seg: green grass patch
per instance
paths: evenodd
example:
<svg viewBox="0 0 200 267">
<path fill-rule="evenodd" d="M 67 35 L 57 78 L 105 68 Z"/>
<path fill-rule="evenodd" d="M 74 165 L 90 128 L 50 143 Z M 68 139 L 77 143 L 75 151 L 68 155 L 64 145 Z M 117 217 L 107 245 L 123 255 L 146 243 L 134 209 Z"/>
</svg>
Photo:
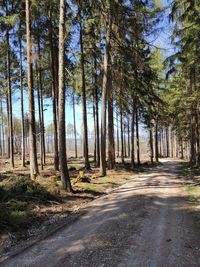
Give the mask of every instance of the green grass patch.
<svg viewBox="0 0 200 267">
<path fill-rule="evenodd" d="M 192 204 L 198 204 L 200 201 L 200 186 L 188 185 L 186 188 L 187 193 L 188 191 L 189 197 L 189 203 Z"/>
</svg>

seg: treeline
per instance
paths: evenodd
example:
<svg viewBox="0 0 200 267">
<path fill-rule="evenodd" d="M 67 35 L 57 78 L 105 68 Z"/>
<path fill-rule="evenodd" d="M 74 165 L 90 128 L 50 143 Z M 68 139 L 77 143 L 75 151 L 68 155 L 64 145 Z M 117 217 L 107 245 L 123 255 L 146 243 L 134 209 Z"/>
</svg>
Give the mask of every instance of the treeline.
<svg viewBox="0 0 200 267">
<path fill-rule="evenodd" d="M 71 95 L 72 103 L 75 139 L 75 151 L 76 149 L 76 119 L 75 102 L 80 101 L 82 105 L 83 137 L 83 152 L 85 169 L 90 169 L 88 142 L 88 103 L 92 106 L 95 141 L 94 158 L 101 175 L 105 177 L 107 168 L 111 169 L 115 167 L 115 157 L 120 156 L 123 164 L 126 156 L 130 156 L 132 168 L 136 163 L 140 164 L 140 143 L 139 128 L 142 122 L 148 131 L 151 162 L 158 161 L 159 154 L 165 154 L 169 157 L 169 134 L 172 124 L 169 114 L 165 114 L 163 107 L 167 107 L 162 99 L 163 85 L 163 75 L 162 58 L 159 51 L 153 46 L 153 39 L 158 30 L 163 11 L 156 1 L 143 1 L 87 0 L 79 1 L 51 0 L 45 1 L 31 0 L 21 1 L 5 0 L 1 2 L 0 21 L 1 32 L 0 43 L 0 79 L 1 127 L 1 136 L 4 132 L 5 123 L 2 118 L 7 115 L 7 136 L 9 144 L 7 154 L 14 169 L 15 161 L 14 153 L 15 149 L 14 139 L 12 99 L 14 91 L 19 92 L 21 104 L 21 150 L 22 166 L 25 166 L 25 123 L 24 104 L 26 100 L 24 93 L 28 89 L 28 101 L 29 107 L 28 114 L 30 173 L 32 178 L 39 173 L 38 162 L 38 156 L 40 155 L 41 169 L 45 165 L 46 145 L 44 106 L 44 98 L 51 98 L 53 110 L 52 114 L 54 138 L 54 170 L 60 170 L 63 187 L 70 191 L 71 187 L 67 165 L 66 140 L 66 120 L 65 115 L 67 94 Z M 36 105 L 38 109 L 39 122 L 36 122 Z"/>
<path fill-rule="evenodd" d="M 176 52 L 165 60 L 165 62 L 168 67 L 168 81 L 167 88 L 163 94 L 163 99 L 167 104 L 161 120 L 172 126 L 171 127 L 173 139 L 176 143 L 178 148 L 176 154 L 181 158 L 189 159 L 191 164 L 198 166 L 200 165 L 200 145 L 199 112 L 200 108 L 199 104 L 200 66 L 199 62 L 200 52 L 199 40 L 200 34 L 200 25 L 199 21 L 200 7 L 199 1 L 177 0 L 173 0 L 171 7 L 170 19 L 174 26 L 173 28 L 172 43 L 174 46 Z"/>
</svg>

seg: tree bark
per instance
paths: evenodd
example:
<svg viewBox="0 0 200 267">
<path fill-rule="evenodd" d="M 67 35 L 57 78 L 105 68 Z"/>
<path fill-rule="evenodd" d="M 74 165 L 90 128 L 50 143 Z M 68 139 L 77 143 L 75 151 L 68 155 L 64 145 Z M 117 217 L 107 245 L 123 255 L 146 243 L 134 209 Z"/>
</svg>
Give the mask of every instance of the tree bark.
<svg viewBox="0 0 200 267">
<path fill-rule="evenodd" d="M 156 118 L 155 121 L 155 160 L 158 164 L 159 160 L 158 145 L 158 118 Z M 161 149 L 161 133 L 160 135 L 160 157 L 162 152 Z"/>
<path fill-rule="evenodd" d="M 21 37 L 19 37 L 19 44 L 20 52 L 19 50 L 20 64 L 20 92 L 21 110 L 21 135 L 22 133 L 21 140 L 21 161 L 22 167 L 25 167 L 25 137 L 24 120 L 24 99 L 23 82 L 23 69 L 22 60 L 23 62 L 22 53 L 22 44 Z M 21 21 L 20 23 L 20 32 L 21 30 Z"/>
<path fill-rule="evenodd" d="M 57 110 L 58 110 L 57 106 L 58 102 L 57 103 L 58 91 L 58 83 L 57 81 L 55 68 L 56 64 L 56 59 L 55 61 L 56 56 L 54 52 L 53 38 L 52 27 L 52 8 L 50 5 L 49 12 L 49 37 L 50 47 L 51 61 L 51 65 L 52 85 L 52 95 L 53 113 L 53 117 L 54 137 L 54 170 L 58 171 L 59 169 L 59 161 L 58 142 L 58 127 L 57 123 L 58 121 Z"/>
<path fill-rule="evenodd" d="M 116 114 L 117 126 L 117 159 L 119 156 L 119 122 L 118 117 L 118 113 L 116 110 Z"/>
<path fill-rule="evenodd" d="M 8 106 L 9 114 L 8 118 L 9 134 L 9 143 L 10 159 L 10 163 L 12 168 L 14 168 L 14 154 L 13 131 L 13 120 L 12 103 L 12 96 L 11 79 L 11 70 L 10 53 L 10 44 L 9 40 L 10 38 L 8 29 L 6 33 L 7 51 L 7 77 L 8 95 Z M 6 13 L 7 11 L 7 2 L 6 4 Z"/>
<path fill-rule="evenodd" d="M 124 129 L 123 133 L 124 131 L 124 156 L 126 159 L 127 155 L 127 150 L 126 137 L 126 126 L 125 117 L 123 118 L 124 122 L 123 125 Z"/>
<path fill-rule="evenodd" d="M 135 149 L 134 145 L 135 141 L 135 130 L 134 132 L 135 126 L 135 109 L 134 98 L 133 101 L 132 115 L 131 128 L 131 165 L 133 169 L 135 165 Z"/>
<path fill-rule="evenodd" d="M 128 141 L 128 158 L 130 158 L 130 126 L 129 115 L 127 118 L 127 127 Z"/>
<path fill-rule="evenodd" d="M 38 65 L 40 65 L 36 63 L 36 72 L 38 84 L 37 88 L 38 90 L 37 89 L 38 103 L 38 107 L 39 123 L 39 129 L 40 143 L 39 141 L 40 149 L 40 158 L 41 170 L 43 170 L 43 146 L 42 129 L 43 127 L 41 117 L 41 98 L 40 94 L 41 88 L 40 89 L 41 85 L 41 79 L 39 71 L 40 72 Z"/>
<path fill-rule="evenodd" d="M 83 35 L 83 27 L 82 22 L 79 23 L 80 29 L 80 41 L 81 59 L 81 73 L 82 91 L 82 107 L 83 123 L 83 127 L 84 145 L 84 151 L 85 165 L 85 169 L 90 169 L 89 157 L 88 140 L 88 133 L 87 118 L 87 114 L 86 97 L 86 93 L 85 74 L 85 58 L 84 54 Z M 81 6 L 80 8 L 80 13 L 81 11 Z"/>
<path fill-rule="evenodd" d="M 100 141 L 99 132 L 99 103 L 98 90 L 97 73 L 97 60 L 95 56 L 94 62 L 95 76 L 94 74 L 95 91 L 95 104 L 96 120 L 96 151 L 97 163 L 97 167 L 101 166 L 100 165 L 100 146 L 99 139 Z"/>
<path fill-rule="evenodd" d="M 149 132 L 149 137 L 150 151 L 150 158 L 152 165 L 153 163 L 154 156 L 153 141 L 153 135 L 152 128 L 150 125 Z"/>
<path fill-rule="evenodd" d="M 113 169 L 115 165 L 115 152 L 114 135 L 114 130 L 113 113 L 113 100 L 112 93 L 111 76 L 110 79 L 108 87 L 108 167 L 109 169 Z M 111 72 L 111 67 L 109 69 Z"/>
<path fill-rule="evenodd" d="M 139 125 L 138 112 L 138 108 L 136 105 L 136 111 L 135 109 L 136 115 L 135 114 L 136 118 L 136 137 L 137 151 L 137 164 L 140 165 L 140 148 L 139 133 Z"/>
<path fill-rule="evenodd" d="M 120 111 L 120 120 L 121 134 L 121 160 L 124 165 L 124 140 L 123 135 L 124 137 L 123 130 L 123 115 L 122 106 L 121 104 Z"/>
<path fill-rule="evenodd" d="M 76 121 L 75 106 L 75 94 L 73 91 L 72 100 L 73 104 L 72 102 L 73 106 L 73 116 L 74 126 L 73 124 L 74 128 L 74 135 L 75 149 L 75 158 L 79 157 L 78 156 L 77 149 L 77 138 L 76 125 Z"/>
<path fill-rule="evenodd" d="M 199 119 L 198 112 L 197 110 L 195 115 L 196 125 L 196 145 L 197 149 L 196 158 L 196 165 L 199 166 L 200 164 L 200 146 L 199 131 Z"/>
<path fill-rule="evenodd" d="M 30 172 L 31 178 L 33 178 L 39 173 L 38 169 L 37 156 L 36 139 L 35 118 L 35 114 L 34 93 L 33 83 L 32 62 L 32 49 L 31 38 L 30 17 L 30 1 L 26 0 L 26 30 L 27 50 L 27 74 L 28 90 L 28 94 L 29 114 L 29 138 L 30 168 Z"/>
<path fill-rule="evenodd" d="M 59 159 L 61 175 L 61 179 L 64 190 L 65 188 L 68 192 L 72 191 L 70 180 L 67 163 L 66 150 L 66 139 L 65 118 L 65 77 L 64 73 L 65 69 L 64 59 L 65 43 L 65 0 L 60 0 L 60 6 L 59 27 L 59 70 L 58 75 L 59 93 L 59 97 L 58 101 L 59 105 L 59 153 Z"/>
<path fill-rule="evenodd" d="M 109 89 L 110 69 L 110 64 L 111 60 L 110 55 L 110 43 L 111 25 L 110 8 L 110 4 L 109 0 L 107 2 L 108 7 L 106 31 L 106 42 L 104 56 L 104 71 L 103 76 L 102 95 L 102 100 L 101 119 L 101 147 L 100 166 L 100 175 L 105 177 L 106 173 L 106 114 L 107 94 Z"/>
<path fill-rule="evenodd" d="M 96 138 L 96 134 L 97 136 L 96 131 L 96 117 L 95 102 L 94 87 L 93 90 L 93 115 L 94 131 L 94 161 L 96 165 L 97 157 L 97 152 L 96 154 L 97 148 L 96 150 L 97 145 L 96 140 L 97 142 Z"/>
<path fill-rule="evenodd" d="M 166 138 L 166 155 L 168 158 L 170 154 L 169 143 L 169 131 L 167 126 L 165 130 Z"/>
<path fill-rule="evenodd" d="M 4 131 L 4 126 L 3 111 L 3 106 L 2 101 L 3 103 L 2 97 L 0 103 L 0 107 L 1 121 L 1 126 L 2 140 L 2 158 L 4 157 L 5 153 L 5 146 Z"/>
<path fill-rule="evenodd" d="M 190 127 L 190 162 L 193 166 L 196 162 L 196 141 L 195 124 L 196 126 L 195 115 L 194 108 L 195 107 L 191 106 Z M 189 94 L 192 95 L 193 91 L 193 79 L 192 68 L 190 71 L 190 81 L 189 90 Z"/>
</svg>

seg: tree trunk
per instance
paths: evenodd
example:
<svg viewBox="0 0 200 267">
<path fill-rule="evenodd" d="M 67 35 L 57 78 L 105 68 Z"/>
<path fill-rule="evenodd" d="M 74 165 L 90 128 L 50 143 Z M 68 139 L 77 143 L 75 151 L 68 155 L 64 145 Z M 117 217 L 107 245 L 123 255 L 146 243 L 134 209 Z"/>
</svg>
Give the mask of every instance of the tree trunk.
<svg viewBox="0 0 200 267">
<path fill-rule="evenodd" d="M 54 52 L 53 38 L 52 27 L 52 9 L 50 6 L 49 11 L 49 37 L 50 47 L 51 61 L 51 65 L 52 85 L 52 95 L 53 113 L 53 117 L 54 137 L 54 170 L 58 171 L 59 169 L 59 161 L 58 142 L 58 127 L 57 123 L 58 121 L 57 110 L 58 110 L 57 106 L 58 88 L 58 84 L 56 76 L 56 69 L 55 71 L 56 59 L 55 61 L 56 56 Z"/>
<path fill-rule="evenodd" d="M 34 93 L 33 83 L 32 62 L 32 50 L 31 39 L 30 18 L 30 1 L 26 0 L 26 31 L 27 51 L 27 74 L 28 90 L 28 94 L 29 114 L 29 133 L 30 163 L 30 170 L 31 178 L 33 178 L 39 173 L 38 169 L 37 156 L 36 139 L 35 120 L 35 114 Z"/>
<path fill-rule="evenodd" d="M 196 127 L 196 151 L 197 149 L 196 156 L 196 166 L 199 166 L 200 164 L 200 147 L 199 132 L 199 121 L 198 112 L 197 110 L 195 115 Z"/>
<path fill-rule="evenodd" d="M 21 109 L 21 135 L 22 133 L 21 142 L 21 161 L 22 167 L 25 167 L 25 137 L 24 120 L 24 101 L 23 84 L 23 69 L 22 60 L 23 62 L 22 53 L 22 44 L 21 37 L 19 37 L 19 41 L 20 55 L 19 54 L 20 58 L 20 91 Z M 21 29 L 21 22 L 20 24 L 20 31 Z"/>
<path fill-rule="evenodd" d="M 123 136 L 124 138 L 123 129 L 123 116 L 122 105 L 120 108 L 120 120 L 121 134 L 121 160 L 124 165 L 124 140 Z"/>
<path fill-rule="evenodd" d="M 158 118 L 156 118 L 155 121 L 155 160 L 158 164 L 159 160 L 158 145 Z M 161 149 L 161 133 L 160 135 L 160 157 L 162 152 Z"/>
<path fill-rule="evenodd" d="M 83 122 L 83 126 L 84 144 L 84 149 L 85 165 L 85 169 L 90 169 L 89 157 L 88 140 L 88 135 L 87 118 L 87 114 L 86 97 L 86 93 L 85 74 L 85 58 L 84 54 L 83 37 L 83 27 L 82 22 L 79 23 L 80 29 L 80 41 L 81 59 L 81 73 L 82 91 L 82 108 Z M 80 11 L 81 13 L 81 10 Z"/>
<path fill-rule="evenodd" d="M 41 118 L 42 130 L 41 128 L 42 141 L 43 157 L 43 165 L 46 165 L 46 155 L 45 140 L 45 133 L 44 118 L 44 112 L 43 97 L 43 93 L 42 80 L 41 71 L 40 73 L 40 84 L 41 82 L 40 91 L 40 97 L 41 113 Z"/>
<path fill-rule="evenodd" d="M 184 159 L 184 152 L 183 143 L 183 139 L 181 137 L 180 141 L 181 155 L 181 159 Z"/>
<path fill-rule="evenodd" d="M 95 103 L 94 88 L 93 89 L 93 116 L 94 130 L 94 159 L 95 165 L 97 160 L 96 149 L 96 116 Z"/>
<path fill-rule="evenodd" d="M 10 156 L 10 137 L 9 132 L 6 133 L 7 143 L 7 157 L 9 160 Z M 7 109 L 7 118 L 9 118 L 10 117 L 9 112 L 9 106 L 8 99 L 8 95 L 6 95 L 6 99 Z M 9 128 L 9 123 L 7 120 L 7 125 Z M 6 78 L 7 80 L 7 75 Z"/>
<path fill-rule="evenodd" d="M 79 157 L 78 156 L 77 149 L 77 140 L 76 125 L 76 121 L 75 106 L 75 93 L 73 92 L 72 100 L 73 104 L 73 116 L 74 126 L 73 124 L 74 128 L 74 135 L 75 149 L 75 158 Z"/>
<path fill-rule="evenodd" d="M 134 146 L 135 140 L 135 136 L 134 138 L 135 133 L 134 128 L 135 130 L 135 105 L 133 102 L 132 115 L 131 130 L 131 165 L 133 169 L 135 165 L 135 150 Z M 134 102 L 134 99 L 133 100 Z"/>
<path fill-rule="evenodd" d="M 94 65 L 95 73 L 94 77 L 95 89 L 95 103 L 96 119 L 96 147 L 97 163 L 97 167 L 101 166 L 100 165 L 100 146 L 99 139 L 100 141 L 99 132 L 99 106 L 98 89 L 97 72 L 97 60 L 95 56 Z"/>
<path fill-rule="evenodd" d="M 7 49 L 7 77 L 8 95 L 8 106 L 9 114 L 8 118 L 9 134 L 9 143 L 10 159 L 10 163 L 12 168 L 14 168 L 14 148 L 13 137 L 14 139 L 13 132 L 13 120 L 12 103 L 12 96 L 11 79 L 11 70 L 10 53 L 9 32 L 8 29 L 6 33 Z M 7 6 L 6 9 L 7 11 Z"/>
<path fill-rule="evenodd" d="M 136 137 L 137 151 L 137 162 L 139 166 L 140 164 L 140 148 L 139 133 L 139 127 L 138 112 L 138 108 L 136 105 Z"/>
<path fill-rule="evenodd" d="M 40 76 L 39 72 L 40 72 L 37 63 L 36 64 L 36 71 L 38 84 L 37 88 L 38 88 L 37 94 L 38 98 L 38 107 L 39 123 L 39 129 L 40 143 L 39 141 L 40 149 L 40 160 L 41 168 L 43 171 L 43 145 L 42 132 L 43 124 L 42 126 L 41 113 L 41 98 L 40 94 L 41 88 L 40 90 L 41 82 Z"/>
<path fill-rule="evenodd" d="M 165 130 L 166 136 L 166 156 L 169 157 L 170 156 L 169 143 L 169 131 L 167 126 L 166 128 L 166 132 Z"/>
<path fill-rule="evenodd" d="M 124 125 L 123 123 L 124 131 L 124 156 L 126 159 L 127 155 L 127 150 L 126 137 L 126 128 L 125 117 L 124 120 Z"/>
<path fill-rule="evenodd" d="M 112 93 L 111 76 L 110 78 L 108 88 L 108 167 L 109 169 L 113 169 L 115 165 L 115 152 L 114 135 L 114 130 L 113 113 L 113 100 Z M 109 69 L 111 72 L 111 67 Z"/>
<path fill-rule="evenodd" d="M 193 166 L 196 162 L 196 141 L 195 124 L 196 126 L 195 115 L 194 108 L 195 107 L 191 106 L 191 110 L 190 127 L 190 162 Z M 190 79 L 189 94 L 192 95 L 193 91 L 193 77 L 192 70 L 190 70 Z"/>
<path fill-rule="evenodd" d="M 127 127 L 128 141 L 128 158 L 130 158 L 130 128 L 129 115 L 127 118 Z"/>
<path fill-rule="evenodd" d="M 154 156 L 153 141 L 153 136 L 152 129 L 150 126 L 149 131 L 149 137 L 150 151 L 150 158 L 152 165 L 153 163 Z"/>
<path fill-rule="evenodd" d="M 59 28 L 59 73 L 58 71 L 59 77 L 58 81 L 59 87 L 59 102 L 58 100 L 59 106 L 59 161 L 60 165 L 61 177 L 63 188 L 67 190 L 68 191 L 72 191 L 70 180 L 67 163 L 66 150 L 66 139 L 65 118 L 65 74 L 64 76 L 65 67 L 64 60 L 65 42 L 65 0 L 60 0 L 60 7 Z"/>
<path fill-rule="evenodd" d="M 171 150 L 171 154 L 170 155 L 172 159 L 174 156 L 173 150 L 174 144 L 174 138 L 173 133 L 171 128 L 170 131 L 170 135 L 171 147 L 170 152 Z"/>
<path fill-rule="evenodd" d="M 106 174 L 106 112 L 107 94 L 109 90 L 110 82 L 109 83 L 110 75 L 110 64 L 111 60 L 110 55 L 110 43 L 111 25 L 110 6 L 109 0 L 107 1 L 108 7 L 107 19 L 106 36 L 106 42 L 104 56 L 104 71 L 103 76 L 102 95 L 102 100 L 101 119 L 101 148 L 100 167 L 100 172 L 101 176 L 105 176 Z"/>
<path fill-rule="evenodd" d="M 4 132 L 4 126 L 3 111 L 3 103 L 2 105 L 3 100 L 1 99 L 0 103 L 0 107 L 1 121 L 1 125 L 2 139 L 2 158 L 4 157 L 5 153 L 5 140 L 4 135 L 5 137 Z"/>
<path fill-rule="evenodd" d="M 116 114 L 117 126 L 117 159 L 119 156 L 119 122 L 118 117 L 118 113 L 116 110 Z"/>
<path fill-rule="evenodd" d="M 1 122 L 0 124 L 0 154 L 2 159 L 3 157 L 3 150 L 2 137 L 2 133 Z M 0 100 L 0 109 L 1 107 L 1 98 Z M 0 112 L 0 116 L 1 118 L 1 114 Z"/>
</svg>

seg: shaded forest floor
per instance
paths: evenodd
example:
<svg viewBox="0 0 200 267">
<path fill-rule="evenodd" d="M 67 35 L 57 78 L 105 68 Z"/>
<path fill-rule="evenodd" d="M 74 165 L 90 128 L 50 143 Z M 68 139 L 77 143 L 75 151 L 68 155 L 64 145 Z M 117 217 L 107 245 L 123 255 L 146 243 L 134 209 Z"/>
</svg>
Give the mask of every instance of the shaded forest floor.
<svg viewBox="0 0 200 267">
<path fill-rule="evenodd" d="M 28 167 L 24 168 L 20 167 L 20 160 L 16 161 L 16 167 L 14 171 L 10 169 L 8 160 L 1 160 L 0 165 L 0 250 L 1 254 L 9 253 L 12 247 L 21 249 L 21 245 L 25 246 L 34 242 L 39 238 L 43 237 L 50 232 L 56 230 L 65 224 L 74 221 L 80 215 L 78 211 L 89 202 L 100 196 L 108 193 L 115 188 L 129 180 L 133 175 L 146 170 L 150 166 L 147 162 L 131 171 L 130 163 L 123 165 L 117 162 L 115 170 L 109 171 L 106 177 L 99 177 L 99 169 L 95 165 L 91 157 L 91 165 L 92 169 L 89 171 L 84 170 L 83 165 L 83 159 L 69 158 L 69 166 L 70 176 L 75 193 L 66 193 L 61 187 L 60 176 L 59 172 L 55 172 L 52 168 L 52 157 L 47 158 L 47 164 L 44 169 L 34 181 L 30 180 Z"/>
</svg>

